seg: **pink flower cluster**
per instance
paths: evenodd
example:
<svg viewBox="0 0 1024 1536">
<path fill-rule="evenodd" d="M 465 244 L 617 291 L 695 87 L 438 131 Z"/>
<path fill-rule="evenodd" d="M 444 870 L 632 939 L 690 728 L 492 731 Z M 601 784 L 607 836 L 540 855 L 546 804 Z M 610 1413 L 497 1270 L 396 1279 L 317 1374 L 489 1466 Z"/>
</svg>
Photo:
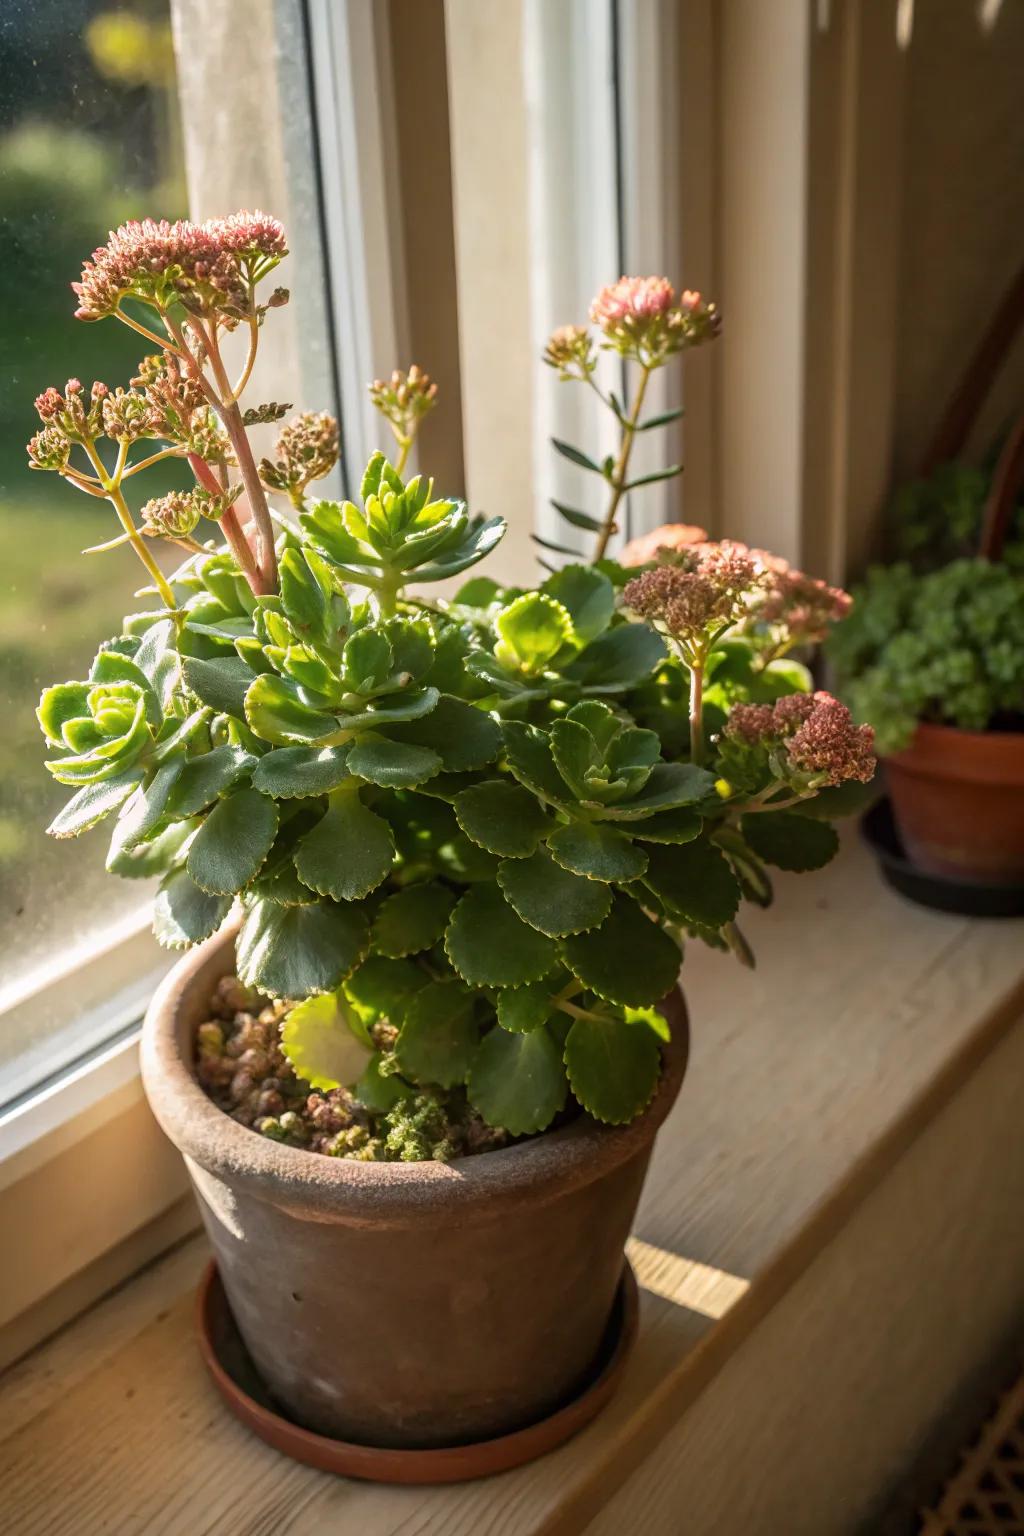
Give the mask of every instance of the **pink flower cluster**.
<svg viewBox="0 0 1024 1536">
<path fill-rule="evenodd" d="M 623 589 L 624 605 L 687 647 L 700 641 L 707 632 L 735 622 L 745 613 L 763 578 L 761 568 L 745 545 L 727 540 L 686 544 L 677 550 L 672 563 L 660 565 L 633 578 Z"/>
<path fill-rule="evenodd" d="M 258 211 L 203 222 L 154 220 L 130 221 L 111 233 L 106 245 L 97 249 L 85 265 L 80 281 L 71 285 L 79 300 L 76 318 L 93 321 L 114 312 L 127 294 L 161 308 L 175 298 L 198 313 L 221 310 L 231 315 L 244 312 L 251 300 L 251 287 L 287 254 L 286 236 L 279 221 Z"/>
<path fill-rule="evenodd" d="M 789 769 L 821 784 L 836 785 L 847 780 L 870 781 L 875 773 L 874 733 L 868 725 L 855 725 L 847 707 L 826 691 L 817 691 L 813 695 L 797 693 L 785 696 L 771 705 L 743 704 L 735 706 L 729 716 L 725 729 L 728 736 L 747 746 L 782 747 Z"/>
<path fill-rule="evenodd" d="M 693 545 L 708 542 L 707 531 L 697 526 L 680 523 L 667 523 L 646 534 L 640 535 L 629 541 L 618 554 L 618 563 L 627 568 L 642 566 L 657 560 L 664 553 L 669 554 Z"/>
<path fill-rule="evenodd" d="M 590 305 L 590 319 L 602 332 L 608 345 L 625 355 L 631 355 L 651 366 L 658 364 L 671 354 L 714 337 L 720 328 L 720 318 L 715 305 L 704 301 L 699 293 L 686 289 L 677 300 L 674 288 L 666 277 L 624 277 L 600 290 Z"/>
<path fill-rule="evenodd" d="M 795 568 L 782 558 L 756 549 L 754 553 L 770 576 L 754 614 L 754 621 L 785 629 L 787 645 L 818 643 L 826 637 L 830 625 L 846 617 L 853 604 L 849 594 Z"/>
</svg>

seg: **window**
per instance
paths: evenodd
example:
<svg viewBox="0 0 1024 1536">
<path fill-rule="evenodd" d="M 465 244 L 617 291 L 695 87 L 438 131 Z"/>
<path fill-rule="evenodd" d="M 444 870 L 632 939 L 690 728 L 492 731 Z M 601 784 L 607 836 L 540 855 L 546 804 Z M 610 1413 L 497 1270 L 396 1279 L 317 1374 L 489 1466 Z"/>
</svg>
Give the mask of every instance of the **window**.
<svg viewBox="0 0 1024 1536">
<path fill-rule="evenodd" d="M 66 964 L 84 944 L 93 950 L 104 930 L 124 931 L 144 901 L 144 891 L 105 876 L 103 839 L 57 844 L 44 829 L 68 793 L 48 780 L 33 709 L 43 685 L 80 674 L 122 611 L 133 610 L 140 573 L 129 550 L 83 558 L 81 550 L 115 535 L 110 508 L 76 493 L 54 475 L 29 473 L 23 445 L 34 429 L 33 397 L 45 387 L 73 376 L 126 383 L 140 355 L 136 340 L 117 325 L 86 326 L 74 320 L 70 284 L 86 255 L 124 218 L 155 211 L 173 218 L 185 210 L 185 186 L 168 0 L 9 0 L 0 23 L 0 356 L 0 531 L 5 552 L 0 587 L 0 694 L 5 722 L 0 744 L 0 952 L 4 957 L 2 984 L 9 997 L 25 988 L 37 967 Z M 19 1016 L 0 1033 L 0 1079 L 10 1095 L 60 1064 L 52 1052 L 39 1053 L 37 1032 L 62 1024 L 75 1003 L 65 996 L 62 1018 Z M 149 495 L 173 483 L 174 467 Z"/>
</svg>

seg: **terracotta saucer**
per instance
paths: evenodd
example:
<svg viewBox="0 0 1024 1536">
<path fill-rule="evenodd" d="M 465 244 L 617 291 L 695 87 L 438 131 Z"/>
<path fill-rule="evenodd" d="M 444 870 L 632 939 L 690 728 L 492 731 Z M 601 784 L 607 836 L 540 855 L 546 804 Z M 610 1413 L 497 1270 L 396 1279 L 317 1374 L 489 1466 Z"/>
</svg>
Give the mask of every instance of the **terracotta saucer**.
<svg viewBox="0 0 1024 1536">
<path fill-rule="evenodd" d="M 862 816 L 860 824 L 861 835 L 878 860 L 884 879 L 897 892 L 916 903 L 941 911 L 975 917 L 997 918 L 1024 916 L 1024 885 L 987 884 L 935 874 L 922 870 L 909 859 L 900 840 L 889 799 L 881 798 Z"/>
<path fill-rule="evenodd" d="M 233 1414 L 265 1442 L 294 1459 L 321 1470 L 352 1478 L 395 1484 L 439 1484 L 466 1481 L 507 1471 L 544 1455 L 574 1436 L 598 1414 L 615 1390 L 636 1339 L 639 1309 L 636 1279 L 627 1260 L 602 1348 L 581 1391 L 545 1419 L 503 1436 L 479 1442 L 427 1450 L 386 1449 L 336 1440 L 303 1428 L 287 1419 L 275 1406 L 258 1377 L 231 1314 L 215 1262 L 209 1262 L 197 1293 L 197 1322 L 201 1355 L 216 1387 Z"/>
</svg>

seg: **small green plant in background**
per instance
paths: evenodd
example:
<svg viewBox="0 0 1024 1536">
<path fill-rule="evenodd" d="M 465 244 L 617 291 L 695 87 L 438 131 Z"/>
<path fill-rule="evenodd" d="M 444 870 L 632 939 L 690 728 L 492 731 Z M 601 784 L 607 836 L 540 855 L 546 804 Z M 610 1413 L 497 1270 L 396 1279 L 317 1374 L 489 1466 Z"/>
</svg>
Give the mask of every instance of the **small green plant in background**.
<svg viewBox="0 0 1024 1536">
<path fill-rule="evenodd" d="M 1024 575 L 1006 565 L 979 559 L 961 559 L 933 572 L 918 573 L 906 562 L 872 569 L 856 596 L 853 612 L 831 635 L 828 650 L 836 668 L 838 685 L 857 718 L 872 723 L 880 752 L 892 753 L 908 746 L 919 721 L 981 731 L 1006 725 L 1019 729 L 1024 715 Z"/>
<path fill-rule="evenodd" d="M 71 383 L 42 393 L 30 463 L 107 502 L 150 578 L 140 596 L 158 602 L 127 617 L 81 679 L 46 690 L 38 708 L 53 777 L 74 792 L 49 830 L 71 838 L 104 821 L 112 826 L 107 868 L 124 878 L 159 877 L 153 924 L 163 945 L 187 949 L 237 918 L 236 1040 L 213 1019 L 198 1038 L 204 1082 L 229 1087 L 239 1116 L 266 1134 L 345 1157 L 441 1157 L 543 1130 L 573 1105 L 610 1124 L 632 1120 L 654 1095 L 667 1026 L 656 1005 L 673 988 L 689 937 L 752 958 L 736 922 L 741 900 L 771 901 L 770 866 L 805 871 L 826 864 L 838 845 L 830 824 L 874 773 L 870 734 L 786 652 L 821 633 L 847 598 L 763 552 L 698 538 L 629 572 L 606 557 L 650 371 L 718 327 L 713 308 L 657 279 L 625 280 L 600 294 L 592 311 L 602 336 L 642 370 L 616 457 L 604 468 L 610 505 L 595 525 L 594 563 L 566 565 L 528 592 L 474 574 L 448 599 L 434 585 L 475 567 L 502 539 L 503 521 L 477 517 L 405 465 L 437 390 L 418 368 L 371 387 L 396 441 L 396 463 L 375 452 L 353 501 L 315 500 L 308 488 L 334 465 L 338 434 L 327 416 L 304 414 L 284 427 L 274 455 L 256 463 L 246 428 L 287 414 L 284 405 L 241 406 L 265 320 L 288 294 L 260 287 L 286 253 L 281 225 L 260 213 L 223 220 L 125 225 L 86 267 L 78 287 L 80 319 L 120 318 L 154 347 L 128 390 Z M 166 457 L 188 464 L 195 486 L 132 506 L 135 476 Z M 552 339 L 547 360 L 592 384 L 590 335 L 577 327 Z M 166 578 L 152 559 L 151 540 L 181 546 L 182 564 Z M 249 343 L 239 376 L 229 374 L 222 343 L 235 330 Z"/>
</svg>

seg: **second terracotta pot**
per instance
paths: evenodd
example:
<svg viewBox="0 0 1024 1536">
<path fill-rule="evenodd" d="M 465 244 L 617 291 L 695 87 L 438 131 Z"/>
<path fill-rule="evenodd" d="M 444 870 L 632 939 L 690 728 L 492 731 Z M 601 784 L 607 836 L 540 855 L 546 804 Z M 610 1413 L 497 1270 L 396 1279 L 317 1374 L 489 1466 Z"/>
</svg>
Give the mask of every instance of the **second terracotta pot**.
<svg viewBox="0 0 1024 1536">
<path fill-rule="evenodd" d="M 1024 732 L 970 732 L 942 725 L 920 724 L 909 748 L 886 759 L 886 774 L 896 823 L 907 854 L 918 867 L 932 874 L 990 885 L 1024 884 Z"/>
<path fill-rule="evenodd" d="M 581 1386 L 599 1348 L 622 1273 L 623 1256 L 656 1133 L 678 1094 L 687 1059 L 687 1020 L 681 995 L 673 994 L 663 1006 L 672 1031 L 659 1088 L 647 1111 L 627 1127 L 604 1127 L 583 1116 L 564 1127 L 510 1148 L 450 1163 L 363 1163 L 321 1156 L 272 1142 L 235 1123 L 209 1100 L 193 1076 L 193 1039 L 217 979 L 233 968 L 232 939 L 214 938 L 177 964 L 151 1005 L 143 1036 L 143 1072 L 147 1095 L 161 1125 L 186 1158 L 232 1311 L 251 1358 L 274 1398 L 293 1421 L 324 1434 L 373 1446 L 422 1448 L 465 1443 L 509 1433 L 550 1413 Z"/>
</svg>

